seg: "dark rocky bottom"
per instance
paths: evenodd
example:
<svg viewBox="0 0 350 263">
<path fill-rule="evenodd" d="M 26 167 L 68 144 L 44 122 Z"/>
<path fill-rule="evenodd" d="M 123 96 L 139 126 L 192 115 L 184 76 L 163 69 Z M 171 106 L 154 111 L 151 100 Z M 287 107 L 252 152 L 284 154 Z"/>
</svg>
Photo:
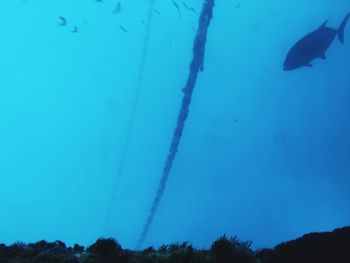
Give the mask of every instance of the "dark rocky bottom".
<svg viewBox="0 0 350 263">
<path fill-rule="evenodd" d="M 99 239 L 92 245 L 86 248 L 77 244 L 72 247 L 67 247 L 63 242 L 59 241 L 51 242 L 42 241 L 27 244 L 18 242 L 8 246 L 0 243 L 0 263 L 95 263 L 201 263 L 305 263 L 350 263 L 350 227 L 345 227 L 332 232 L 314 233 L 307 234 L 297 239 L 279 244 L 275 248 L 271 248 L 254 251 L 250 248 L 251 242 L 244 242 L 240 241 L 235 237 L 231 238 L 224 235 L 214 242 L 209 250 L 199 250 L 194 248 L 187 242 L 160 246 L 157 250 L 151 247 L 141 251 L 136 251 L 123 249 L 114 239 Z"/>
</svg>

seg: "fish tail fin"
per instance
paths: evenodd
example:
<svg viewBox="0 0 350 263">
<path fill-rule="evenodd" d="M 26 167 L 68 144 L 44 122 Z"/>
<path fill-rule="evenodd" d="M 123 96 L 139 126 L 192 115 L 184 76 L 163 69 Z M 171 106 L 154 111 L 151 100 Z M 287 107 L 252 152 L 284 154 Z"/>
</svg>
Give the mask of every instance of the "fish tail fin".
<svg viewBox="0 0 350 263">
<path fill-rule="evenodd" d="M 350 11 L 345 17 L 340 25 L 338 29 L 338 37 L 340 42 L 343 43 L 344 43 L 344 33 L 345 27 L 350 17 Z"/>
</svg>

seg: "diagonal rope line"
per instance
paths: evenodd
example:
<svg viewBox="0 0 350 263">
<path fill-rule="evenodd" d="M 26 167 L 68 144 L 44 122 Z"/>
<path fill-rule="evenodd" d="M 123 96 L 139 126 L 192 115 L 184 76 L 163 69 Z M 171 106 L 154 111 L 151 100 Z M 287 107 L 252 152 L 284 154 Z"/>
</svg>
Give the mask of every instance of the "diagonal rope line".
<svg viewBox="0 0 350 263">
<path fill-rule="evenodd" d="M 138 250 L 142 245 L 147 236 L 148 232 L 158 208 L 161 199 L 165 191 L 166 185 L 180 142 L 186 120 L 189 112 L 189 108 L 191 103 L 192 95 L 196 82 L 199 71 L 203 71 L 204 56 L 205 52 L 205 47 L 207 39 L 207 33 L 210 23 L 214 6 L 214 0 L 205 0 L 201 12 L 199 20 L 198 29 L 195 37 L 192 52 L 193 50 L 193 57 L 191 62 L 189 75 L 185 86 L 183 90 L 184 93 L 180 110 L 177 121 L 177 124 L 173 134 L 172 140 L 161 178 L 158 187 L 157 191 L 150 210 L 137 244 Z"/>
</svg>

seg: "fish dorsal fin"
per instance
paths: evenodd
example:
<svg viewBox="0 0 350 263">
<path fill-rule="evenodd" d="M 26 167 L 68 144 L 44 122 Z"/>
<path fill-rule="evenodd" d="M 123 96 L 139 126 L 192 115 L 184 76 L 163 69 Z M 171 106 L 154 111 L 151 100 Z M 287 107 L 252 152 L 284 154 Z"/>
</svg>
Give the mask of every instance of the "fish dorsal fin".
<svg viewBox="0 0 350 263">
<path fill-rule="evenodd" d="M 350 11 L 343 20 L 341 24 L 338 29 L 338 37 L 341 43 L 344 43 L 344 30 L 347 23 L 350 17 Z"/>
<path fill-rule="evenodd" d="M 319 28 L 320 29 L 324 28 L 328 22 L 328 20 L 326 20 L 326 22 L 325 20 Z"/>
</svg>

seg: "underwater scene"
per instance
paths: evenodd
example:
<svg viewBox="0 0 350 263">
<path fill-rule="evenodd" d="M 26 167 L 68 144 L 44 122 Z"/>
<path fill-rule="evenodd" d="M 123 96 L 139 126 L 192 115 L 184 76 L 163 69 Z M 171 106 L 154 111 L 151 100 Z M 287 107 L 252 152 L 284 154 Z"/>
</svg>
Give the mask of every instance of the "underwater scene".
<svg viewBox="0 0 350 263">
<path fill-rule="evenodd" d="M 350 208 L 350 83 L 350 1 L 343 0 L 269 0 L 1 0 L 0 5 L 1 40 L 0 45 L 0 174 L 1 178 L 0 205 L 0 252 L 12 244 L 20 247 L 39 241 L 74 246 L 79 253 L 89 246 L 91 254 L 98 245 L 97 240 L 115 249 L 143 250 L 150 247 L 172 250 L 166 244 L 177 244 L 173 250 L 192 247 L 204 250 L 215 249 L 215 240 L 250 251 L 274 247 L 283 242 L 296 239 L 307 233 L 339 231 L 344 230 L 350 248 Z M 213 262 L 288 262 L 279 261 L 226 261 L 227 257 Z M 203 262 L 181 260 L 175 262 Z"/>
</svg>

